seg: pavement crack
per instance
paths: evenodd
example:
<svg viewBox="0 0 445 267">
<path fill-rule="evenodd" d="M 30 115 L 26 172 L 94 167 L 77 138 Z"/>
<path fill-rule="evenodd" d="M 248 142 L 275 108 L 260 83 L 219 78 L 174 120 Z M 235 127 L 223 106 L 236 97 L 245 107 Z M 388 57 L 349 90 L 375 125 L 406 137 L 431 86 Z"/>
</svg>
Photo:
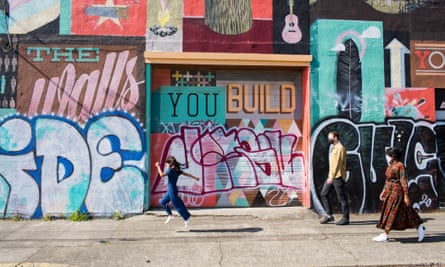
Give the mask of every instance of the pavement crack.
<svg viewBox="0 0 445 267">
<path fill-rule="evenodd" d="M 221 239 L 218 239 L 218 247 L 220 255 L 218 262 L 218 265 L 221 266 L 222 266 L 222 263 L 224 259 L 224 255 L 222 247 L 222 243 Z"/>
</svg>

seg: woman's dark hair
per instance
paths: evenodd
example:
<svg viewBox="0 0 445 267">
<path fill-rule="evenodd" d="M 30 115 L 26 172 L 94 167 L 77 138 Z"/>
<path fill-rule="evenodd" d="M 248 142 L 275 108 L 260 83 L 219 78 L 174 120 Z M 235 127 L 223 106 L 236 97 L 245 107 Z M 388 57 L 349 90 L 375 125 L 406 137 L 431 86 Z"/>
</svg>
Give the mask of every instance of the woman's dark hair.
<svg viewBox="0 0 445 267">
<path fill-rule="evenodd" d="M 179 173 L 181 172 L 180 166 L 182 165 L 177 161 L 175 157 L 171 156 L 170 156 L 166 159 L 166 163 L 168 163 L 173 170 Z"/>
<path fill-rule="evenodd" d="M 386 155 L 390 156 L 391 157 L 395 160 L 400 161 L 402 160 L 403 151 L 400 148 L 394 147 L 386 150 Z"/>
</svg>

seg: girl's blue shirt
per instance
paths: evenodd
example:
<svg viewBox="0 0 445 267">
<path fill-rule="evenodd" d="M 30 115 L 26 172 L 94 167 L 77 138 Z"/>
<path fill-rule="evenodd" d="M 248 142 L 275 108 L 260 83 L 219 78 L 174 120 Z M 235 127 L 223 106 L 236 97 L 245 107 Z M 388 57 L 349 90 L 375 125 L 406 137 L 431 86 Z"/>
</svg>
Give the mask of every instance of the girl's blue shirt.
<svg viewBox="0 0 445 267">
<path fill-rule="evenodd" d="M 168 177 L 168 189 L 169 191 L 178 192 L 177 183 L 178 179 L 182 172 L 178 172 L 168 167 L 165 173 L 166 173 Z"/>
</svg>

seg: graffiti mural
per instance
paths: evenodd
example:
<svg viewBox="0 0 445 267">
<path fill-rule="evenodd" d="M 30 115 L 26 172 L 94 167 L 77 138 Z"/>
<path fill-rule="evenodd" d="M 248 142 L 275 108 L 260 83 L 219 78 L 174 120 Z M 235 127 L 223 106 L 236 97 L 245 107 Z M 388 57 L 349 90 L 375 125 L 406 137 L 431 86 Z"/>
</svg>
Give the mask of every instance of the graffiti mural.
<svg viewBox="0 0 445 267">
<path fill-rule="evenodd" d="M 148 180 L 145 168 L 146 146 L 144 130 L 141 124 L 145 119 L 145 84 L 142 51 L 144 38 L 128 38 L 123 46 L 123 39 L 109 37 L 116 43 L 112 45 L 95 45 L 90 39 L 83 37 L 61 38 L 52 34 L 47 43 L 39 41 L 33 36 L 10 36 L 8 48 L 1 51 L 2 74 L 0 91 L 4 104 L 0 112 L 4 116 L 0 122 L 0 217 L 9 217 L 17 215 L 29 218 L 38 218 L 44 216 L 67 216 L 71 213 L 80 210 L 99 216 L 108 216 L 117 211 L 124 213 L 141 213 L 148 204 L 146 198 Z"/>
<path fill-rule="evenodd" d="M 443 49 L 445 42 L 433 41 L 435 42 L 425 41 L 411 40 L 410 46 L 411 48 L 411 63 L 412 67 L 411 72 L 413 86 L 442 87 L 445 82 L 445 54 Z"/>
<path fill-rule="evenodd" d="M 311 67 L 311 120 L 312 130 L 328 122 L 332 123 L 331 129 L 346 127 L 344 141 L 353 143 L 347 157 L 351 167 L 350 174 L 357 174 L 348 183 L 348 188 L 352 194 L 350 200 L 355 212 L 373 212 L 379 209 L 378 193 L 383 185 L 376 177 L 384 178 L 382 174 L 386 167 L 384 161 L 378 160 L 371 161 L 369 157 L 377 153 L 383 155 L 385 147 L 396 145 L 402 147 L 406 151 L 405 162 L 411 170 L 410 175 L 410 195 L 416 202 L 416 207 L 425 210 L 432 210 L 442 206 L 445 200 L 443 175 L 442 168 L 438 162 L 443 158 L 443 148 L 440 128 L 443 123 L 443 112 L 438 104 L 443 81 L 443 24 L 433 20 L 425 20 L 426 17 L 443 12 L 445 5 L 440 1 L 381 1 L 347 0 L 348 9 L 343 8 L 345 1 L 321 1 L 313 0 L 310 7 L 311 21 L 311 53 L 314 57 Z M 311 153 L 311 159 L 316 159 L 317 165 L 311 162 L 312 174 L 311 179 L 316 181 L 311 186 L 314 207 L 322 213 L 318 197 L 323 174 L 323 167 L 318 167 L 322 160 Z M 314 153 L 320 157 L 326 155 L 324 151 L 319 150 L 324 137 L 315 137 L 313 131 L 311 140 L 319 142 Z M 407 135 L 412 132 L 412 141 L 398 144 L 399 138 Z M 371 139 L 369 132 L 363 129 L 374 129 L 375 133 Z M 366 57 L 370 54 L 374 55 L 370 61 Z M 430 148 L 437 140 L 437 148 Z M 356 153 L 360 154 L 360 160 L 356 158 Z M 367 14 L 365 22 L 362 14 Z M 362 153 L 370 151 L 368 156 Z M 339 124 L 334 127 L 336 119 Z M 364 25 L 370 26 L 365 30 Z M 371 80 L 364 81 L 372 76 Z"/>
<path fill-rule="evenodd" d="M 387 13 L 393 14 L 402 13 L 408 13 L 416 10 L 422 7 L 437 7 L 439 1 L 434 1 L 412 0 L 401 0 L 389 1 L 369 0 L 362 0 L 374 8 L 382 12 Z"/>
<path fill-rule="evenodd" d="M 274 53 L 303 54 L 309 54 L 309 3 L 305 0 L 275 0 L 273 3 L 273 43 Z"/>
<path fill-rule="evenodd" d="M 9 4 L 8 30 L 6 32 L 19 34 L 32 33 L 58 34 L 59 30 L 60 0 L 49 0 L 45 1 L 33 0 L 27 1 L 7 1 Z"/>
<path fill-rule="evenodd" d="M 353 212 L 376 212 L 379 208 L 380 202 L 378 196 L 384 184 L 385 178 L 384 174 L 387 164 L 384 155 L 386 148 L 393 146 L 399 147 L 404 150 L 403 162 L 406 166 L 410 198 L 414 207 L 424 210 L 430 210 L 438 208 L 440 195 L 445 194 L 445 173 L 444 138 L 445 122 L 435 123 L 405 119 L 387 119 L 386 124 L 364 123 L 358 124 L 346 119 L 332 118 L 323 121 L 314 128 L 311 143 L 311 172 L 310 177 L 313 206 L 319 212 L 324 212 L 319 196 L 323 183 L 328 175 L 328 151 L 329 145 L 327 139 L 328 132 L 336 129 L 340 134 L 341 140 L 347 150 L 347 187 L 349 195 L 350 206 Z M 333 197 L 332 201 L 337 202 Z"/>
<path fill-rule="evenodd" d="M 139 118 L 143 119 L 143 107 L 138 103 L 145 98 L 143 68 L 139 64 L 143 61 L 138 46 L 103 46 L 88 45 L 77 43 L 74 38 L 72 43 L 68 44 L 61 42 L 43 45 L 26 40 L 19 48 L 20 55 L 27 55 L 19 58 L 19 62 L 17 107 L 18 112 L 29 115 L 40 114 L 55 114 L 73 119 L 77 121 L 84 122 L 92 115 L 105 110 L 120 109 L 138 114 Z"/>
<path fill-rule="evenodd" d="M 405 89 L 389 88 L 385 88 L 385 96 L 386 100 L 385 111 L 386 117 L 407 117 L 412 118 L 416 120 L 423 119 L 431 121 L 436 121 L 436 115 L 435 106 L 432 104 L 435 103 L 435 92 L 434 88 L 409 88 Z"/>
<path fill-rule="evenodd" d="M 314 57 L 312 64 L 311 87 L 312 103 L 311 108 L 312 126 L 319 120 L 331 116 L 338 116 L 351 119 L 355 122 L 372 121 L 384 121 L 384 103 L 377 97 L 384 94 L 384 73 L 381 64 L 383 57 L 382 37 L 383 33 L 382 24 L 378 22 L 334 20 L 317 20 L 311 27 L 312 44 L 311 53 Z"/>
<path fill-rule="evenodd" d="M 445 90 L 443 89 L 436 89 L 435 92 L 435 101 L 436 119 L 439 120 L 444 120 L 445 122 Z"/>
<path fill-rule="evenodd" d="M 15 52 L 18 46 L 18 39 L 16 35 L 12 36 L 2 36 L 6 39 L 3 40 L 8 40 L 7 43 L 1 45 L 0 52 L 0 109 L 16 109 L 17 93 L 17 83 L 18 61 L 18 56 Z"/>
<path fill-rule="evenodd" d="M 42 115 L 31 118 L 18 115 L 7 117 L 0 122 L 0 217 L 10 217 L 16 214 L 25 217 L 39 217 L 47 215 L 64 216 L 80 209 L 87 211 L 94 215 L 108 216 L 117 211 L 124 213 L 138 213 L 143 212 L 145 188 L 147 177 L 145 170 L 145 136 L 139 122 L 127 113 L 116 111 L 101 114 L 92 118 L 82 127 L 75 123 L 62 117 L 47 115 Z"/>
<path fill-rule="evenodd" d="M 445 21 L 439 19 L 445 11 L 445 1 L 399 0 L 388 1 L 372 0 L 223 0 L 219 1 L 193 0 L 176 1 L 168 0 L 17 0 L 0 2 L 0 135 L 0 214 L 7 217 L 16 212 L 28 217 L 39 217 L 47 213 L 65 214 L 79 208 L 102 216 L 119 209 L 129 212 L 138 212 L 151 203 L 154 207 L 166 184 L 151 168 L 149 180 L 141 161 L 150 166 L 170 153 L 177 154 L 189 171 L 202 177 L 201 183 L 181 184 L 181 196 L 190 207 L 218 207 L 310 205 L 308 193 L 311 189 L 315 207 L 319 208 L 317 195 L 323 174 L 326 147 L 324 135 L 329 128 L 339 129 L 348 147 L 350 203 L 356 212 L 376 211 L 379 204 L 375 197 L 381 186 L 385 161 L 379 157 L 387 146 L 398 145 L 406 150 L 405 160 L 410 174 L 410 193 L 418 208 L 428 210 L 445 203 L 442 161 L 444 154 L 442 123 L 445 117 L 445 57 L 443 52 Z M 197 59 L 207 52 L 281 54 L 312 54 L 311 71 L 298 67 L 292 70 L 279 67 L 197 66 L 145 66 L 144 52 L 196 52 Z M 148 139 L 141 148 L 141 136 L 145 131 Z M 309 140 L 313 140 L 313 152 L 309 155 Z M 133 133 L 133 139 L 123 131 L 124 127 Z M 105 195 L 110 201 L 99 201 Z M 309 184 L 309 168 L 313 186 Z"/>
<path fill-rule="evenodd" d="M 174 51 L 178 52 L 182 51 L 183 27 L 182 28 L 183 20 L 183 1 L 152 0 L 147 0 L 148 8 L 146 43 L 146 51 Z"/>
<path fill-rule="evenodd" d="M 297 205 L 301 196 L 307 190 L 306 155 L 302 152 L 301 115 L 301 74 L 290 71 L 286 72 L 258 71 L 246 70 L 233 75 L 233 71 L 225 70 L 194 70 L 156 69 L 154 72 L 155 84 L 162 84 L 152 96 L 152 112 L 157 120 L 152 121 L 151 153 L 152 161 L 160 161 L 162 166 L 168 155 L 174 155 L 184 166 L 188 172 L 202 178 L 199 183 L 185 179 L 179 180 L 179 189 L 186 204 L 193 207 L 274 206 Z M 152 169 L 151 192 L 151 206 L 159 206 L 158 200 L 166 190 L 166 180 L 160 177 Z M 198 81 L 205 81 L 205 87 Z"/>
<path fill-rule="evenodd" d="M 230 51 L 230 53 L 273 53 L 273 34 L 272 11 L 273 1 L 269 0 L 249 0 L 229 1 L 225 0 L 216 2 L 212 1 L 206 1 L 184 0 L 183 27 L 183 42 L 182 47 L 184 52 L 221 52 Z"/>
<path fill-rule="evenodd" d="M 220 126 L 210 130 L 202 130 L 198 127 L 185 126 L 180 128 L 180 134 L 171 136 L 161 157 L 161 161 L 165 160 L 168 155 L 175 155 L 179 161 L 183 162 L 193 174 L 202 178 L 200 186 L 187 180 L 180 188 L 180 192 L 195 195 L 205 195 L 220 192 L 230 192 L 236 189 L 255 189 L 259 187 L 277 187 L 283 190 L 289 189 L 302 192 L 305 187 L 304 180 L 300 179 L 304 174 L 304 155 L 300 152 L 294 152 L 299 141 L 296 135 L 290 134 L 284 134 L 278 130 L 259 132 L 249 128 L 226 129 Z M 166 191 L 166 184 L 161 182 L 161 178 L 157 177 L 151 193 L 162 193 Z"/>
<path fill-rule="evenodd" d="M 144 36 L 146 29 L 145 25 L 147 14 L 146 1 L 111 0 L 81 0 L 72 2 L 71 18 L 65 18 L 67 19 L 71 19 L 71 34 L 88 35 L 108 35 L 131 36 Z"/>
</svg>

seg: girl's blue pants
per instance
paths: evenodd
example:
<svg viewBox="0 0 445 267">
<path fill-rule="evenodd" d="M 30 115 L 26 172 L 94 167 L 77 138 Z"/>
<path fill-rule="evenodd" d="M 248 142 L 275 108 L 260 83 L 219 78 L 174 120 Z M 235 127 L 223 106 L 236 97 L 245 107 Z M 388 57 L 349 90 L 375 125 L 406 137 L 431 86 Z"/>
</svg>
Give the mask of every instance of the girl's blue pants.
<svg viewBox="0 0 445 267">
<path fill-rule="evenodd" d="M 172 212 L 169 203 L 172 202 L 173 206 L 173 207 L 180 215 L 184 220 L 188 220 L 190 216 L 190 214 L 185 206 L 185 205 L 181 198 L 179 198 L 178 193 L 170 190 L 168 190 L 160 200 L 160 203 L 168 215 L 172 215 Z"/>
</svg>

